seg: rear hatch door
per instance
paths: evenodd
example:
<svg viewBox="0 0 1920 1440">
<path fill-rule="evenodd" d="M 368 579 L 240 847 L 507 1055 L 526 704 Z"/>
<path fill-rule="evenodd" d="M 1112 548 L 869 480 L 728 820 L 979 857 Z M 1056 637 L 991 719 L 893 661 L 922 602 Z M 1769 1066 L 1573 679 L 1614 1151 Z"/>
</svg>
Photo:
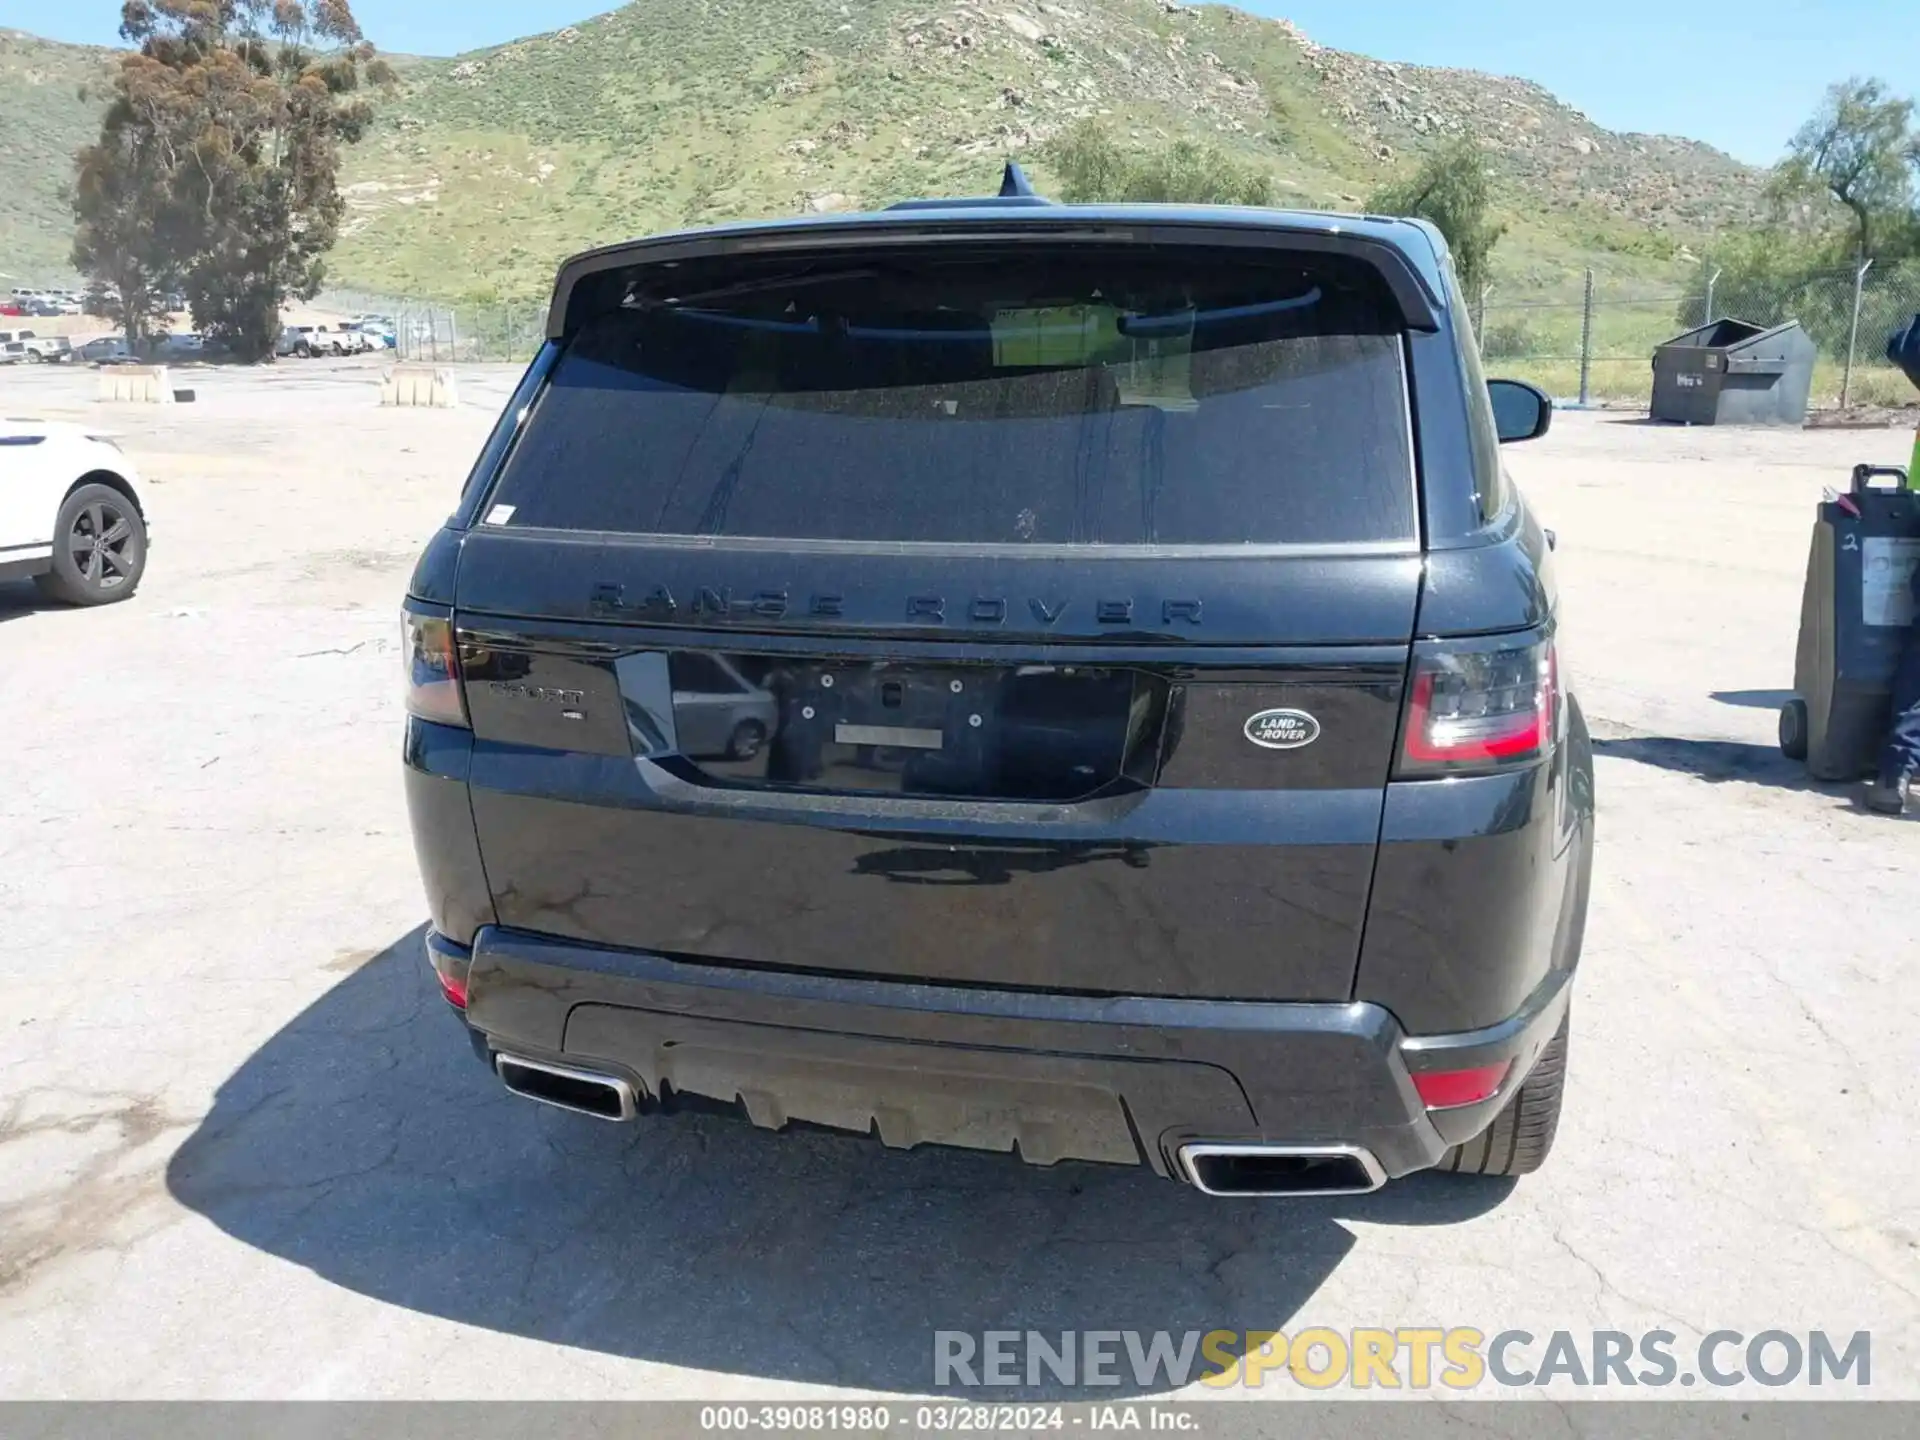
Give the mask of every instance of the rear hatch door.
<svg viewBox="0 0 1920 1440">
<path fill-rule="evenodd" d="M 1401 315 L 1378 275 L 1351 256 L 1263 249 L 952 240 L 844 255 L 747 254 L 634 271 L 566 342 L 461 555 L 456 616 L 475 745 L 472 804 L 498 916 L 507 927 L 694 959 L 912 980 L 1123 994 L 1346 1000 L 1353 980 L 1421 572 Z"/>
</svg>

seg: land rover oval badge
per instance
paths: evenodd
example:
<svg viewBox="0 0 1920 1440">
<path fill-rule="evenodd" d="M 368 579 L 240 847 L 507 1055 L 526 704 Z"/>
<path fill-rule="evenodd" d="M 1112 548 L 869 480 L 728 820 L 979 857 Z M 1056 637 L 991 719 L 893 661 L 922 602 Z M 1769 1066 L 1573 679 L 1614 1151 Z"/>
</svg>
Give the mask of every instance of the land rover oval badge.
<svg viewBox="0 0 1920 1440">
<path fill-rule="evenodd" d="M 1320 724 L 1310 713 L 1295 709 L 1279 708 L 1261 711 L 1249 717 L 1245 723 L 1244 734 L 1254 744 L 1268 749 L 1285 750 L 1300 748 L 1313 742 L 1321 733 Z"/>
</svg>

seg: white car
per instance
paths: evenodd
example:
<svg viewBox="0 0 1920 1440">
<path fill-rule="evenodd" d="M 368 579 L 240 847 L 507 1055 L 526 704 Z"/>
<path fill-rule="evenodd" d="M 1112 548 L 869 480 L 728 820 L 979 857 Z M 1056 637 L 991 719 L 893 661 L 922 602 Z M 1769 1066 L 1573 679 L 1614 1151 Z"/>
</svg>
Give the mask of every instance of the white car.
<svg viewBox="0 0 1920 1440">
<path fill-rule="evenodd" d="M 354 355 L 368 353 L 375 349 L 375 340 L 357 323 L 349 321 L 336 323 L 331 330 L 344 354 Z"/>
<path fill-rule="evenodd" d="M 144 485 L 128 457 L 108 438 L 72 423 L 0 419 L 0 581 L 32 577 L 47 597 L 73 605 L 97 605 L 130 598 L 140 582 L 148 553 L 148 531 L 141 491 Z"/>
<path fill-rule="evenodd" d="M 277 355 L 305 358 L 317 356 L 341 356 L 356 353 L 358 347 L 350 337 L 323 324 L 286 325 L 275 351 Z"/>
<path fill-rule="evenodd" d="M 57 362 L 65 360 L 71 354 L 71 344 L 65 337 L 40 337 L 31 329 L 0 329 L 0 347 L 18 343 L 24 347 L 23 359 L 28 363 Z"/>
</svg>

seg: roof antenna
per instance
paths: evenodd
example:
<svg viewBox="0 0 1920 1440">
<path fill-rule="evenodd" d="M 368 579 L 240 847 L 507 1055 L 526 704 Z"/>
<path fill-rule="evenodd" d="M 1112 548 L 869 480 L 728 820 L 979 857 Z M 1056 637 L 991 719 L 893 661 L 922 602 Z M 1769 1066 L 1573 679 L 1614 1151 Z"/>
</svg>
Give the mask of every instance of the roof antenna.
<svg viewBox="0 0 1920 1440">
<path fill-rule="evenodd" d="M 998 194 L 1000 198 L 1027 197 L 1035 197 L 1036 193 L 1024 172 L 1017 162 L 1007 161 Z"/>
</svg>

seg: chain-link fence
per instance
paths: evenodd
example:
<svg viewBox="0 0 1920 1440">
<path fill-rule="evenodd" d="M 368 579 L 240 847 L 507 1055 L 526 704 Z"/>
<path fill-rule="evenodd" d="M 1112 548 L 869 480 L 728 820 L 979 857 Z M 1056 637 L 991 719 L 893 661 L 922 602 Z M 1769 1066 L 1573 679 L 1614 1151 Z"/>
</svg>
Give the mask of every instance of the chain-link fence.
<svg viewBox="0 0 1920 1440">
<path fill-rule="evenodd" d="M 1909 404 L 1913 387 L 1882 358 L 1885 336 L 1920 311 L 1920 263 L 1740 281 L 1707 266 L 1687 288 L 1660 291 L 1597 277 L 1532 291 L 1495 286 L 1474 300 L 1476 329 L 1490 372 L 1534 382 L 1556 397 L 1590 403 L 1649 400 L 1652 358 L 1654 347 L 1688 329 L 1729 316 L 1767 326 L 1797 319 L 1820 348 L 1812 398 L 1815 407 Z M 459 306 L 358 292 L 336 291 L 320 296 L 319 305 L 342 314 L 377 316 L 392 324 L 398 358 L 434 362 L 527 362 L 540 346 L 546 305 L 533 301 Z"/>
<path fill-rule="evenodd" d="M 542 302 L 455 305 L 350 291 L 328 291 L 316 299 L 316 306 L 345 315 L 377 318 L 391 326 L 397 359 L 438 363 L 471 362 L 527 363 L 539 348 L 544 334 L 547 306 Z"/>
<path fill-rule="evenodd" d="M 1592 403 L 1650 399 L 1652 350 L 1677 334 L 1714 320 L 1733 318 L 1768 326 L 1798 320 L 1819 348 L 1812 403 L 1819 408 L 1912 403 L 1913 388 L 1883 357 L 1885 337 L 1920 311 L 1920 265 L 1910 264 L 1739 280 L 1705 266 L 1694 285 L 1662 293 L 1586 275 L 1584 286 L 1531 295 L 1495 286 L 1474 300 L 1476 327 L 1490 372 L 1537 383 L 1554 395 Z"/>
</svg>

